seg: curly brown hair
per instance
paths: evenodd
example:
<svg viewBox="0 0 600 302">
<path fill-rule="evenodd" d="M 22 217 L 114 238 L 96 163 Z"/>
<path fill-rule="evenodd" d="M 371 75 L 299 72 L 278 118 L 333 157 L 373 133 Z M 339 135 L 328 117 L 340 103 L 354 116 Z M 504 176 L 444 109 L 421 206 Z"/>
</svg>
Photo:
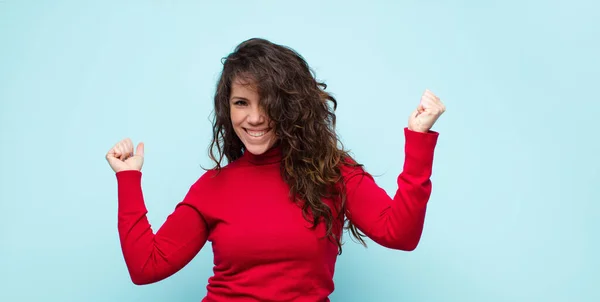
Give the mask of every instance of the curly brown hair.
<svg viewBox="0 0 600 302">
<path fill-rule="evenodd" d="M 301 206 L 305 218 L 315 227 L 323 220 L 326 227 L 326 236 L 336 242 L 340 255 L 342 251 L 341 236 L 337 236 L 334 230 L 338 230 L 347 223 L 345 227 L 362 244 L 366 246 L 362 233 L 345 217 L 345 188 L 339 165 L 349 164 L 350 155 L 344 149 L 335 131 L 337 100 L 329 93 L 325 91 L 327 84 L 316 80 L 314 73 L 303 57 L 291 48 L 273 43 L 265 39 L 253 38 L 240 43 L 233 52 L 222 60 L 223 69 L 218 82 L 214 99 L 213 137 L 209 150 L 210 157 L 216 164 L 215 170 L 220 170 L 224 157 L 231 162 L 241 157 L 244 151 L 244 145 L 235 133 L 231 123 L 229 99 L 233 81 L 240 78 L 252 81 L 258 90 L 261 105 L 274 125 L 275 133 L 282 151 L 281 175 L 290 188 L 290 197 Z M 332 198 L 335 209 L 331 209 L 322 198 Z M 351 161 L 353 165 L 360 165 Z"/>
</svg>

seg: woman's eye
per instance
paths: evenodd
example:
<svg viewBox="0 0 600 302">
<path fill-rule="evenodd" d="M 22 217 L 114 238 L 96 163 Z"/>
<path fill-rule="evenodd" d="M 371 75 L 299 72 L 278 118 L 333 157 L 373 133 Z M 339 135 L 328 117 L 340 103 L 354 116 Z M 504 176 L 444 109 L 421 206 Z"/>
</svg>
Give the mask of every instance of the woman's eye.
<svg viewBox="0 0 600 302">
<path fill-rule="evenodd" d="M 246 105 L 246 102 L 242 100 L 237 100 L 239 101 L 235 101 L 234 104 L 234 105 L 238 106 L 242 106 Z"/>
</svg>

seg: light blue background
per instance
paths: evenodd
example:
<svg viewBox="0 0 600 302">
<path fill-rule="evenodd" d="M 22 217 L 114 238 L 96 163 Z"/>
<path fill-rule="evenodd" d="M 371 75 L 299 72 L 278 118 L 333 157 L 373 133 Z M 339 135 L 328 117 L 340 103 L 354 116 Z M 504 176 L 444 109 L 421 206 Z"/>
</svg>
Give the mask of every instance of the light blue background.
<svg viewBox="0 0 600 302">
<path fill-rule="evenodd" d="M 103 156 L 114 143 L 127 136 L 147 144 L 143 184 L 151 222 L 156 230 L 203 171 L 199 165 L 210 165 L 206 152 L 212 130 L 208 120 L 221 58 L 246 38 L 260 36 L 292 47 L 302 53 L 339 100 L 339 131 L 345 144 L 391 195 L 396 188 L 395 179 L 403 164 L 403 128 L 425 87 L 440 95 L 448 109 L 434 129 L 441 132 L 434 168 L 434 188 L 421 245 L 412 253 L 388 250 L 371 244 L 367 250 L 349 240 L 337 266 L 335 301 L 600 301 L 599 191 L 598 130 L 600 71 L 600 5 L 591 1 L 367 1 L 222 1 L 218 4 L 204 4 L 199 1 L 32 1 L 0 0 L 0 236 L 0 301 L 199 301 L 204 295 L 207 278 L 211 275 L 212 256 L 209 244 L 187 268 L 161 283 L 140 287 L 131 284 L 119 247 L 116 226 L 116 180 Z"/>
</svg>

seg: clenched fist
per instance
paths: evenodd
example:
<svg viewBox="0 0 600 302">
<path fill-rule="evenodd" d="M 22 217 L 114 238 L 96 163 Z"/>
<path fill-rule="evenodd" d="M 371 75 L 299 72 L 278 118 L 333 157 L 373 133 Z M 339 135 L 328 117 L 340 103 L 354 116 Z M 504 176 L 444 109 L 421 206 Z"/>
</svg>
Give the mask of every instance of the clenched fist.
<svg viewBox="0 0 600 302">
<path fill-rule="evenodd" d="M 133 144 L 131 139 L 127 138 L 120 141 L 111 148 L 106 155 L 106 159 L 111 167 L 115 173 L 122 171 L 129 170 L 134 170 L 141 171 L 144 159 L 144 144 L 140 142 L 137 146 L 135 154 L 134 155 Z"/>
<path fill-rule="evenodd" d="M 413 131 L 420 132 L 426 132 L 430 130 L 441 114 L 442 114 L 446 111 L 445 105 L 441 102 L 439 98 L 430 91 L 426 89 L 421 98 L 420 103 L 415 111 L 410 115 L 408 124 L 408 128 Z"/>
</svg>

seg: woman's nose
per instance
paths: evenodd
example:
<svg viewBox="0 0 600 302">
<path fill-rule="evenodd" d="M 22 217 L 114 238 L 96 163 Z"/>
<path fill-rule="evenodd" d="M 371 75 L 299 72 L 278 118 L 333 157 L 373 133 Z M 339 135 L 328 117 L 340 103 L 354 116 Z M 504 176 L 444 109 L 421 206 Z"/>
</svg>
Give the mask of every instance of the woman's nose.
<svg viewBox="0 0 600 302">
<path fill-rule="evenodd" d="M 248 118 L 248 122 L 252 124 L 260 124 L 264 122 L 265 120 L 264 112 L 258 108 L 253 108 L 249 113 Z"/>
</svg>

